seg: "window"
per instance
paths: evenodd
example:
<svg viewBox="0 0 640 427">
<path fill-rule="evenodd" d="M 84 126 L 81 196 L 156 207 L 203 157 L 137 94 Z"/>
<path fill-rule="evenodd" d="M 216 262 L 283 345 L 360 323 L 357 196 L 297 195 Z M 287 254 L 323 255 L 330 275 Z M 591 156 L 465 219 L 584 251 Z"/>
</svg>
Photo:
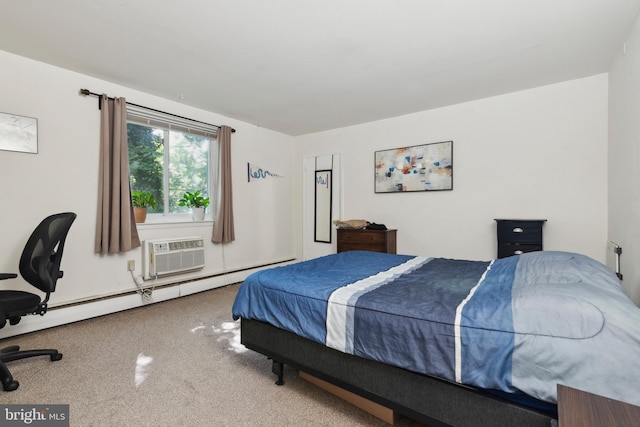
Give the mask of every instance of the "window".
<svg viewBox="0 0 640 427">
<path fill-rule="evenodd" d="M 178 202 L 185 192 L 200 190 L 203 195 L 214 202 L 215 179 L 217 175 L 217 158 L 216 127 L 155 112 L 128 106 L 127 111 L 128 116 L 127 131 L 131 186 L 132 191 L 140 190 L 153 194 L 157 202 L 156 209 L 148 208 L 149 215 L 158 217 L 163 216 L 165 220 L 179 220 L 189 214 L 191 209 L 178 206 Z M 212 210 L 213 202 L 207 210 Z"/>
</svg>

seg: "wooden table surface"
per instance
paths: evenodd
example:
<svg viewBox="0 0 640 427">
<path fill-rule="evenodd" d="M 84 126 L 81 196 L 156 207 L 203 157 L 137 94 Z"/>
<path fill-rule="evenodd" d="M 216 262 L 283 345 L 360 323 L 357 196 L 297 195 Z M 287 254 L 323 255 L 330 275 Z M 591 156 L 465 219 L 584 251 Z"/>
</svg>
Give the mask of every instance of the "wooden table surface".
<svg viewBox="0 0 640 427">
<path fill-rule="evenodd" d="M 623 427 L 640 426 L 640 407 L 626 403 L 562 385 L 558 385 L 558 415 L 559 427 Z"/>
</svg>

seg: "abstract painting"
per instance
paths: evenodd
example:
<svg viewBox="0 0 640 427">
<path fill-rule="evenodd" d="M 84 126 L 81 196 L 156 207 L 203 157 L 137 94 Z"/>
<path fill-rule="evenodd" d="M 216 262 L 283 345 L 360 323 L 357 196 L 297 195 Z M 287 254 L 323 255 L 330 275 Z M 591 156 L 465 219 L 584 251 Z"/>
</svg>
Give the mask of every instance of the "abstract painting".
<svg viewBox="0 0 640 427">
<path fill-rule="evenodd" d="M 379 151 L 375 151 L 375 193 L 381 193 L 429 191 L 453 190 L 453 140 L 444 142 L 432 143 Z"/>
</svg>

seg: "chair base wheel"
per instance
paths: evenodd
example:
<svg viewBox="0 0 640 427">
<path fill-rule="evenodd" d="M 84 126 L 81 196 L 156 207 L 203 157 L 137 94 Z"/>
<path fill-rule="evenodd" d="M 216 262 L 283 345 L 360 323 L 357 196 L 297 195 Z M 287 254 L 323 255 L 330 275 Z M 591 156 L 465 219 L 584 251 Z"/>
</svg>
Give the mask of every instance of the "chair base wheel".
<svg viewBox="0 0 640 427">
<path fill-rule="evenodd" d="M 5 391 L 12 391 L 16 390 L 19 386 L 19 382 L 15 380 L 6 366 L 3 362 L 0 362 L 0 381 Z"/>
<path fill-rule="evenodd" d="M 33 350 L 19 351 L 19 346 L 12 346 L 0 350 L 0 381 L 2 384 L 4 391 L 15 391 L 19 386 L 19 382 L 14 379 L 5 363 L 6 362 L 23 359 L 31 357 L 45 356 L 49 356 L 51 361 L 57 361 L 62 359 L 63 354 L 54 349 L 47 349 Z"/>
<path fill-rule="evenodd" d="M 16 390 L 19 386 L 19 382 L 16 380 L 12 380 L 7 384 L 3 384 L 4 391 L 12 391 Z"/>
</svg>

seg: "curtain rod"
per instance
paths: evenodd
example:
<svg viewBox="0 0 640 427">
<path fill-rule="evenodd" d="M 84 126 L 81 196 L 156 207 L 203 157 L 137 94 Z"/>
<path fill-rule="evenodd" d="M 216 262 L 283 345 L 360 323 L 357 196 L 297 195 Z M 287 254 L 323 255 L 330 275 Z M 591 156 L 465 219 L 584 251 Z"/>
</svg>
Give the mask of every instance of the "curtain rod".
<svg viewBox="0 0 640 427">
<path fill-rule="evenodd" d="M 171 116 L 210 126 L 212 126 L 219 129 L 221 127 L 219 125 L 215 125 L 185 117 L 155 109 L 146 107 L 135 103 L 125 102 L 129 105 L 145 109 L 151 111 Z M 87 89 L 80 89 L 80 94 L 87 96 L 95 96 L 99 98 L 99 102 L 101 103 L 101 94 L 99 94 L 92 92 Z M 237 131 L 231 127 L 231 132 L 234 133 Z M 109 97 L 109 99 L 114 99 L 113 97 Z M 101 105 L 98 106 L 101 108 Z"/>
</svg>

